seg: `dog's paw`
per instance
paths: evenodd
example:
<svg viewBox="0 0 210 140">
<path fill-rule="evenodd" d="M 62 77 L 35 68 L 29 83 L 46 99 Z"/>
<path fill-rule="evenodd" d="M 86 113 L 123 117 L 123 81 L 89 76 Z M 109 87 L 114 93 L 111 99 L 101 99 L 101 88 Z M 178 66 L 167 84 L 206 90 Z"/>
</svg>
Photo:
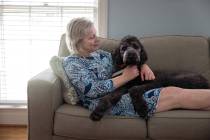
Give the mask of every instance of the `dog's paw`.
<svg viewBox="0 0 210 140">
<path fill-rule="evenodd" d="M 135 99 L 139 98 L 139 95 L 142 95 L 138 89 L 138 86 L 135 86 L 133 87 L 129 89 L 128 88 L 129 95 L 130 93 L 131 98 Z"/>
<path fill-rule="evenodd" d="M 143 104 L 136 110 L 138 114 L 141 118 L 146 119 L 148 118 L 148 108 L 146 104 L 146 103 L 144 100 L 145 103 L 141 103 Z"/>
<path fill-rule="evenodd" d="M 145 100 L 143 99 L 139 99 L 138 101 L 134 103 L 134 108 L 137 113 L 138 113 L 139 117 L 144 118 L 142 119 L 146 119 L 148 115 L 148 108 Z"/>
<path fill-rule="evenodd" d="M 94 111 L 90 114 L 89 118 L 94 121 L 98 121 L 101 120 L 101 119 L 104 115 L 112 106 L 111 101 L 110 103 L 110 98 L 104 98 L 101 100 L 100 101 Z"/>
<path fill-rule="evenodd" d="M 103 115 L 100 114 L 94 111 L 90 114 L 89 118 L 93 121 L 100 121 L 103 116 Z"/>
<path fill-rule="evenodd" d="M 148 109 L 147 104 L 143 97 L 143 93 L 142 95 L 141 92 L 137 89 L 139 88 L 134 88 L 136 87 L 129 89 L 129 93 L 132 100 L 133 105 L 135 110 L 141 118 L 146 119 L 148 116 Z"/>
</svg>

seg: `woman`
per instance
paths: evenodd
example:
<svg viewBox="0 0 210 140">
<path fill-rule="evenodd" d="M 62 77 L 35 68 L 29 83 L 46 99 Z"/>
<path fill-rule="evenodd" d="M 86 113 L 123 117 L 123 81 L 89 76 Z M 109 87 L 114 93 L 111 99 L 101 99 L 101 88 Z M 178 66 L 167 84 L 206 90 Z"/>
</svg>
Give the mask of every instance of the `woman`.
<svg viewBox="0 0 210 140">
<path fill-rule="evenodd" d="M 112 78 L 113 67 L 111 54 L 99 49 L 99 43 L 96 36 L 96 30 L 92 22 L 84 18 L 76 18 L 69 23 L 67 27 L 66 39 L 68 47 L 73 54 L 65 58 L 63 64 L 65 70 L 70 80 L 74 86 L 76 90 L 80 100 L 83 106 L 91 110 L 94 110 L 98 103 L 100 98 L 113 91 L 117 88 L 124 85 L 129 81 L 139 76 L 144 80 L 153 80 L 155 77 L 152 71 L 148 66 L 149 65 L 144 64 L 141 71 L 139 72 L 136 66 L 129 66 L 124 69 L 122 75 Z M 148 116 L 151 116 L 153 113 L 165 111 L 177 108 L 192 109 L 197 109 L 210 110 L 210 90 L 198 89 L 184 89 L 176 87 L 167 87 L 163 88 L 153 89 L 145 92 L 143 96 L 148 106 L 149 110 Z M 117 104 L 110 110 L 109 114 L 113 115 L 130 116 L 137 116 L 137 113 L 135 113 L 129 94 L 125 94 Z"/>
</svg>

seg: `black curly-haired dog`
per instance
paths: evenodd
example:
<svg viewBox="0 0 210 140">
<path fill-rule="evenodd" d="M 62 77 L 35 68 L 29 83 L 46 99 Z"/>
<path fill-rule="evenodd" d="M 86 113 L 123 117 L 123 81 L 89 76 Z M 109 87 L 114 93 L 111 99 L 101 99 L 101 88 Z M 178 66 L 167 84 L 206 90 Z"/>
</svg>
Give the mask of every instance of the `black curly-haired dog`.
<svg viewBox="0 0 210 140">
<path fill-rule="evenodd" d="M 146 103 L 142 96 L 145 92 L 151 89 L 170 86 L 175 86 L 183 88 L 198 89 L 205 89 L 209 88 L 209 83 L 204 77 L 199 74 L 190 72 L 174 72 L 158 71 L 154 71 L 156 77 L 155 80 L 149 81 L 142 81 L 140 77 L 134 79 L 129 82 L 124 86 L 115 90 L 114 92 L 107 95 L 102 98 L 99 103 L 95 110 L 90 114 L 90 118 L 95 121 L 100 120 L 106 112 L 120 100 L 123 94 L 129 93 L 133 103 L 135 111 L 139 114 L 140 117 L 147 119 L 147 115 L 148 111 Z M 115 65 L 118 69 L 122 69 L 129 65 L 137 65 L 138 69 L 141 70 L 141 66 L 147 61 L 148 57 L 146 52 L 143 46 L 136 36 L 125 36 L 121 41 L 119 47 L 115 51 L 113 55 L 113 60 Z"/>
</svg>

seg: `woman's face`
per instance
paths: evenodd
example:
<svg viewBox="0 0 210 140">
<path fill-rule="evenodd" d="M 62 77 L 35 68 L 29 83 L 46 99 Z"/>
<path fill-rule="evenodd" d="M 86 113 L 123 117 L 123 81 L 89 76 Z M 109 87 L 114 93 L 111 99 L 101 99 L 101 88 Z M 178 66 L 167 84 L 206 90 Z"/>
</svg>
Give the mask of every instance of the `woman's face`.
<svg viewBox="0 0 210 140">
<path fill-rule="evenodd" d="M 84 38 L 81 43 L 82 43 L 80 48 L 80 52 L 84 54 L 84 55 L 88 55 L 93 52 L 97 50 L 99 47 L 99 41 L 97 40 L 96 31 L 95 27 L 92 27 L 89 32 Z"/>
</svg>

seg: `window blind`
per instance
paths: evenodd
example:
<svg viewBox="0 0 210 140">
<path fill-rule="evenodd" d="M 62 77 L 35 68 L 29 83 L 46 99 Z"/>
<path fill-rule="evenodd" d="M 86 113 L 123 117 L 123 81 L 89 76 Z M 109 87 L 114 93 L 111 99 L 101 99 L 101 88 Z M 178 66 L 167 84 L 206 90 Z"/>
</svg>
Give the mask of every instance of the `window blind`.
<svg viewBox="0 0 210 140">
<path fill-rule="evenodd" d="M 65 32 L 66 26 L 69 21 L 73 18 L 78 17 L 86 17 L 94 22 L 97 27 L 98 1 L 96 0 L 21 0 L 1 0 L 0 3 L 0 104 L 23 104 L 27 103 L 27 81 L 33 76 L 45 69 L 49 67 L 49 60 L 53 55 L 57 55 L 61 34 Z"/>
</svg>

